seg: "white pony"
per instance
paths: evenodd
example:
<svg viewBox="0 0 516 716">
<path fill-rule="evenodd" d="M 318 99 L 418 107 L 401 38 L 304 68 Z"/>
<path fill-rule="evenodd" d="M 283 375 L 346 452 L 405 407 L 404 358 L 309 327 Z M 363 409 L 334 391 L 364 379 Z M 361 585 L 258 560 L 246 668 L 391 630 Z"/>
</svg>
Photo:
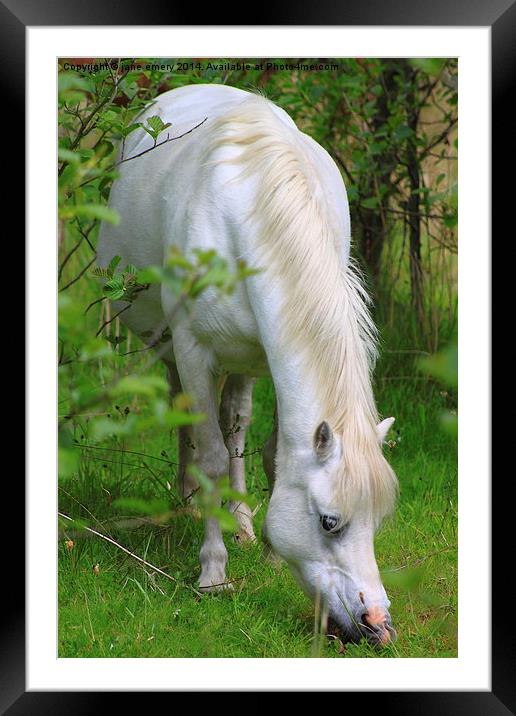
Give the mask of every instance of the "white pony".
<svg viewBox="0 0 516 716">
<path fill-rule="evenodd" d="M 100 265 L 106 265 L 115 254 L 140 268 L 163 263 L 173 245 L 188 255 L 194 248 L 213 249 L 235 269 L 239 259 L 263 270 L 239 283 L 233 295 L 222 298 L 211 288 L 199 296 L 192 309 L 173 316 L 171 350 L 165 357 L 173 390 L 191 394 L 195 409 L 207 417 L 202 423 L 180 431 L 180 487 L 186 498 L 197 486 L 184 467 L 192 461 L 213 480 L 229 473 L 232 488 L 245 493 L 244 459 L 229 459 L 243 452 L 246 428 L 251 418 L 253 377 L 269 373 L 277 396 L 277 424 L 263 454 L 271 495 L 264 527 L 264 540 L 286 561 L 306 594 L 323 605 L 349 639 L 364 637 L 380 645 L 394 638 L 388 610 L 390 605 L 380 578 L 373 547 L 375 529 L 394 504 L 398 483 L 380 447 L 394 418 L 378 423 L 369 374 L 375 357 L 375 330 L 366 306 L 367 298 L 349 259 L 350 223 L 346 191 L 339 170 L 325 150 L 300 130 L 283 110 L 261 96 L 221 85 L 194 85 L 163 93 L 141 119 L 157 114 L 171 125 L 172 136 L 181 135 L 207 118 L 195 131 L 122 164 L 111 194 L 111 205 L 122 216 L 119 226 L 104 225 L 98 251 Z M 132 331 L 145 337 L 172 314 L 176 299 L 165 289 L 155 287 L 142 293 L 122 318 Z M 208 591 L 225 587 L 227 553 L 218 521 L 207 518 L 200 556 L 200 589 Z M 130 134 L 124 148 L 125 159 L 143 152 L 153 144 L 142 129 Z M 242 502 L 231 506 L 240 522 L 240 539 L 254 538 L 251 512 Z M 221 376 L 227 376 L 219 408 L 218 386 Z"/>
</svg>

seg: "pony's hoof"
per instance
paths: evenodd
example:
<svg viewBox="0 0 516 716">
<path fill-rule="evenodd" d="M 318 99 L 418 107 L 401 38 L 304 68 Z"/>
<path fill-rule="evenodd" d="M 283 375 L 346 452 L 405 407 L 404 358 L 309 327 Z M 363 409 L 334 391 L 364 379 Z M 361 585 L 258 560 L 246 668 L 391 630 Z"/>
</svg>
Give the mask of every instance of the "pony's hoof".
<svg viewBox="0 0 516 716">
<path fill-rule="evenodd" d="M 233 536 L 233 541 L 238 544 L 252 543 L 256 542 L 256 537 L 252 528 L 241 527 Z"/>
<path fill-rule="evenodd" d="M 211 593 L 230 592 L 234 590 L 233 583 L 225 581 L 227 582 L 223 582 L 215 584 L 204 584 L 206 585 L 199 584 L 199 588 L 198 588 L 201 593 Z"/>
<path fill-rule="evenodd" d="M 199 580 L 199 591 L 208 594 L 214 594 L 218 592 L 231 592 L 234 588 L 233 584 L 226 579 L 225 575 L 221 576 L 208 578 L 201 577 Z"/>
<path fill-rule="evenodd" d="M 196 521 L 200 521 L 202 518 L 202 513 L 200 509 L 196 506 L 192 504 L 185 504 L 173 511 L 172 516 L 185 516 L 190 518 Z"/>
</svg>

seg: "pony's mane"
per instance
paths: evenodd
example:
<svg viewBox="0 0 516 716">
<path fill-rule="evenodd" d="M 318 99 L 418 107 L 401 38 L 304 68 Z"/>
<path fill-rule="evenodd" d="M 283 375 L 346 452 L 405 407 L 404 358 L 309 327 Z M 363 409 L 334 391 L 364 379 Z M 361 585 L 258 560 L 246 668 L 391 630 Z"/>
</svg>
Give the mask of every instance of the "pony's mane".
<svg viewBox="0 0 516 716">
<path fill-rule="evenodd" d="M 371 372 L 377 356 L 377 333 L 368 309 L 369 300 L 356 266 L 349 259 L 345 266 L 339 251 L 323 187 L 307 151 L 296 136 L 297 129 L 288 125 L 275 114 L 269 101 L 253 95 L 212 123 L 209 153 L 223 146 L 231 145 L 240 149 L 229 162 L 239 164 L 245 176 L 258 176 L 256 200 L 252 209 L 252 218 L 258 227 L 257 240 L 265 265 L 285 286 L 285 297 L 282 309 L 282 340 L 301 355 L 308 374 L 313 378 L 322 409 L 321 420 L 326 420 L 334 432 L 343 438 L 344 454 L 337 481 L 337 499 L 344 513 L 350 514 L 358 505 L 369 506 L 378 520 L 392 509 L 396 493 L 396 478 L 381 450 L 376 429 L 378 418 L 371 385 Z"/>
</svg>

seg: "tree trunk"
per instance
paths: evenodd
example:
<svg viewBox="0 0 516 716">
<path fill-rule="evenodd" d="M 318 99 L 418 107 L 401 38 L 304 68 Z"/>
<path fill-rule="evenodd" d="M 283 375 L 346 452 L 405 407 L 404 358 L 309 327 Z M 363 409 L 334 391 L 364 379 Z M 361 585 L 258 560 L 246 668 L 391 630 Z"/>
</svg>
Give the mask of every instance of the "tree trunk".
<svg viewBox="0 0 516 716">
<path fill-rule="evenodd" d="M 411 290 L 411 304 L 416 314 L 418 322 L 422 327 L 424 319 L 424 289 L 421 259 L 421 228 L 420 205 L 420 190 L 421 186 L 420 165 L 416 142 L 419 114 L 418 99 L 416 95 L 416 72 L 406 60 L 403 61 L 407 95 L 407 125 L 412 130 L 406 141 L 406 155 L 410 194 L 406 205 L 409 230 L 409 255 Z"/>
<path fill-rule="evenodd" d="M 359 219 L 360 227 L 360 250 L 375 285 L 379 276 L 381 257 L 386 234 L 385 213 L 388 203 L 390 192 L 388 188 L 392 173 L 397 163 L 392 151 L 386 150 L 379 159 L 377 170 L 366 175 L 361 190 L 361 199 L 378 198 L 378 187 L 382 187 L 387 189 L 380 199 L 379 205 L 373 209 L 362 208 Z M 377 110 L 372 121 L 373 139 L 387 123 L 389 116 L 389 101 L 397 90 L 396 75 L 400 72 L 399 62 L 385 60 L 379 81 L 383 91 L 377 98 Z"/>
</svg>

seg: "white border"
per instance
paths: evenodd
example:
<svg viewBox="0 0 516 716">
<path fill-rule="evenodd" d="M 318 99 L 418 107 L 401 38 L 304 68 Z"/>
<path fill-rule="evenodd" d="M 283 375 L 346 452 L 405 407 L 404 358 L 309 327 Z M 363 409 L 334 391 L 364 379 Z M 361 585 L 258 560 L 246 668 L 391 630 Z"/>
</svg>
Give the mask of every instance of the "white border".
<svg viewBox="0 0 516 716">
<path fill-rule="evenodd" d="M 489 436 L 490 194 L 490 28 L 325 28 L 243 27 L 190 28 L 28 27 L 28 316 L 29 444 L 27 498 L 28 515 L 27 690 L 150 690 L 283 689 L 404 690 L 490 690 L 490 507 Z M 56 629 L 55 408 L 56 323 L 55 308 L 55 237 L 56 215 L 55 165 L 56 149 L 56 57 L 128 56 L 155 57 L 171 55 L 189 57 L 262 57 L 459 56 L 460 186 L 459 324 L 460 416 L 459 465 L 459 658 L 451 659 L 221 659 L 173 659 L 57 659 Z"/>
</svg>

